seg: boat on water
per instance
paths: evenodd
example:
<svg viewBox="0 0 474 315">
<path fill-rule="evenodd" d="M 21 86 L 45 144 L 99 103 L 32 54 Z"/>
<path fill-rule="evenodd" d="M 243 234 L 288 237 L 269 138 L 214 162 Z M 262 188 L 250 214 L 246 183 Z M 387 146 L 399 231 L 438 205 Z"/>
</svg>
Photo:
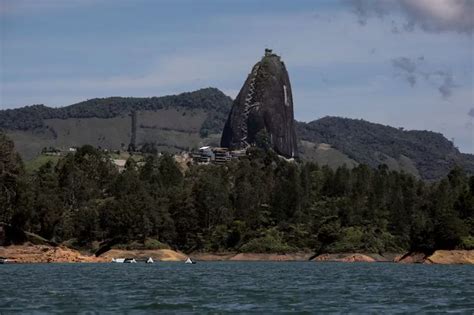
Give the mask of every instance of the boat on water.
<svg viewBox="0 0 474 315">
<path fill-rule="evenodd" d="M 185 264 L 196 264 L 196 261 L 193 261 L 189 256 L 185 262 Z"/>
<path fill-rule="evenodd" d="M 137 263 L 137 261 L 133 258 L 112 258 L 112 262 L 115 263 Z"/>
<path fill-rule="evenodd" d="M 152 257 L 149 257 L 146 262 L 147 264 L 151 264 L 154 263 L 154 259 L 153 261 Z"/>
<path fill-rule="evenodd" d="M 1 257 L 0 258 L 0 264 L 5 264 L 9 263 L 9 260 L 7 258 Z"/>
</svg>

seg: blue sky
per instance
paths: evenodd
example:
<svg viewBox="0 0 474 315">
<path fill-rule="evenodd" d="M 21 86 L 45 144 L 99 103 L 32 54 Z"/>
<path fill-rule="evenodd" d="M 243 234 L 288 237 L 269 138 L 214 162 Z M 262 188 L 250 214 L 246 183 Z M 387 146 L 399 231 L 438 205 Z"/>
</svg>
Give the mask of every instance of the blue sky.
<svg viewBox="0 0 474 315">
<path fill-rule="evenodd" d="M 0 0 L 1 63 L 0 76 L 1 83 L 0 108 L 12 108 L 35 104 L 61 106 L 96 97 L 119 96 L 157 96 L 188 91 L 211 86 L 216 87 L 232 97 L 236 96 L 253 64 L 259 60 L 265 47 L 273 48 L 284 60 L 289 72 L 294 94 L 296 120 L 309 121 L 328 115 L 357 118 L 408 129 L 430 130 L 442 133 L 464 152 L 474 153 L 474 99 L 473 60 L 474 0 L 347 0 L 343 1 L 211 0 L 129 0 Z"/>
</svg>

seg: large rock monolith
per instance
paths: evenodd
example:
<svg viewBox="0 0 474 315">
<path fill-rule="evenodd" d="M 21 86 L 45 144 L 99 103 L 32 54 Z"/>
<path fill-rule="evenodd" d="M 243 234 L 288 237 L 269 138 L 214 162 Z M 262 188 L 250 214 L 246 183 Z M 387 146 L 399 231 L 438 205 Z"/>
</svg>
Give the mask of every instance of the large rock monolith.
<svg viewBox="0 0 474 315">
<path fill-rule="evenodd" d="M 234 102 L 222 135 L 221 146 L 234 150 L 243 149 L 255 144 L 263 139 L 273 149 L 279 154 L 288 158 L 293 158 L 297 156 L 297 148 L 294 119 L 292 91 L 288 74 L 285 65 L 279 56 L 266 49 L 263 57 L 253 68 Z"/>
</svg>

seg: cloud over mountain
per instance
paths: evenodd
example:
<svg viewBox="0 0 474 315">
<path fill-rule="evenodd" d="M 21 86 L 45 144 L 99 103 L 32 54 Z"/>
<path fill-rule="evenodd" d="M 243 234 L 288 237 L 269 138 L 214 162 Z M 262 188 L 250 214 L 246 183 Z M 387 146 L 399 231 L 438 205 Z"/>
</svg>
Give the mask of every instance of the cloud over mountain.
<svg viewBox="0 0 474 315">
<path fill-rule="evenodd" d="M 405 57 L 400 57 L 392 59 L 392 63 L 393 67 L 400 69 L 404 74 L 406 79 L 412 87 L 414 87 L 416 83 L 416 75 L 415 71 L 417 67 L 415 62 L 409 58 Z"/>
<path fill-rule="evenodd" d="M 433 71 L 429 70 L 423 70 L 422 63 L 425 57 L 421 56 L 417 58 L 401 57 L 393 58 L 391 61 L 392 65 L 397 71 L 396 75 L 402 77 L 413 87 L 416 85 L 418 78 L 421 78 L 430 84 L 436 87 L 443 99 L 448 99 L 453 93 L 454 88 L 458 87 L 451 72 L 440 70 Z"/>
<path fill-rule="evenodd" d="M 473 118 L 474 118 L 474 107 L 470 109 L 468 113 L 469 116 Z"/>
</svg>

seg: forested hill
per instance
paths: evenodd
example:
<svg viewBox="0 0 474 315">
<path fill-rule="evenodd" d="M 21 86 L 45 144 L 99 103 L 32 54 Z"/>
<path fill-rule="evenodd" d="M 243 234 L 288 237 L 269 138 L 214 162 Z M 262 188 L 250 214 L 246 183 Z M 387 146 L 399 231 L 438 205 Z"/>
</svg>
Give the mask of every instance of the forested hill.
<svg viewBox="0 0 474 315">
<path fill-rule="evenodd" d="M 22 108 L 0 111 L 0 126 L 15 143 L 15 147 L 25 160 L 32 160 L 46 147 L 53 147 L 61 149 L 89 144 L 93 146 L 114 150 L 126 150 L 131 147 L 140 150 L 152 144 L 158 151 L 177 152 L 195 149 L 203 145 L 219 145 L 221 133 L 232 104 L 232 99 L 216 88 L 205 88 L 197 91 L 171 96 L 145 98 L 117 97 L 93 99 L 64 107 L 52 108 L 41 105 L 35 105 Z M 474 156 L 460 153 L 442 134 L 426 131 L 408 131 L 365 121 L 334 117 L 326 117 L 307 123 L 297 123 L 296 128 L 299 144 L 300 156 L 305 160 L 310 160 L 336 168 L 345 165 L 353 167 L 359 164 L 366 164 L 374 168 L 384 163 L 392 170 L 403 171 L 424 179 L 431 180 L 442 178 L 455 166 L 460 166 L 470 173 L 474 173 Z"/>
<path fill-rule="evenodd" d="M 297 130 L 300 140 L 308 141 L 314 143 L 328 143 L 333 148 L 343 153 L 349 158 L 363 164 L 375 167 L 381 164 L 385 164 L 392 168 L 397 168 L 429 180 L 438 179 L 446 175 L 456 165 L 461 167 L 474 174 L 474 156 L 460 153 L 453 143 L 439 133 L 427 131 L 406 130 L 360 120 L 335 117 L 325 117 L 308 123 L 298 123 Z"/>
<path fill-rule="evenodd" d="M 216 88 L 206 88 L 192 92 L 160 97 L 141 98 L 131 97 L 119 97 L 97 98 L 92 99 L 64 107 L 48 107 L 41 104 L 14 109 L 0 110 L 0 128 L 11 130 L 30 130 L 36 128 L 44 127 L 44 120 L 51 119 L 88 118 L 111 118 L 134 111 L 144 111 L 149 110 L 154 111 L 162 109 L 177 108 L 181 107 L 190 110 L 197 110 L 201 109 L 214 113 L 219 116 L 219 120 L 226 119 L 232 103 L 232 99 Z M 221 132 L 220 127 L 219 130 L 211 130 Z"/>
<path fill-rule="evenodd" d="M 114 150 L 138 150 L 151 145 L 159 151 L 178 152 L 192 149 L 208 143 L 216 145 L 220 140 L 220 135 L 233 100 L 216 88 L 205 88 L 197 91 L 170 96 L 145 98 L 121 97 L 97 98 L 64 107 L 52 108 L 40 104 L 21 108 L 0 111 L 0 126 L 15 143 L 17 149 L 25 160 L 32 160 L 46 147 L 65 149 L 89 144 L 93 146 Z"/>
</svg>

